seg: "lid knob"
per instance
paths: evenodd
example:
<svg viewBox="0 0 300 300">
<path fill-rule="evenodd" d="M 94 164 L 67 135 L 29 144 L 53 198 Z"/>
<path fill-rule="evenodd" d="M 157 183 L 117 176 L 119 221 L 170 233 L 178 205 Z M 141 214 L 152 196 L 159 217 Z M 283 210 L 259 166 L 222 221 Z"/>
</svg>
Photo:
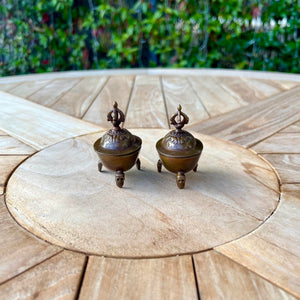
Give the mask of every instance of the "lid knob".
<svg viewBox="0 0 300 300">
<path fill-rule="evenodd" d="M 108 113 L 107 118 L 108 121 L 112 122 L 114 131 L 115 130 L 120 130 L 120 126 L 119 128 L 120 123 L 125 121 L 125 116 L 123 112 L 119 109 L 118 108 L 118 103 L 116 102 L 114 102 L 113 107 L 113 109 Z"/>
<path fill-rule="evenodd" d="M 180 110 L 183 109 L 179 103 L 177 114 L 176 112 L 170 119 L 170 124 L 174 125 L 174 128 L 175 126 L 177 132 L 182 130 L 181 129 L 185 126 L 183 125 L 188 124 L 189 120 L 188 116 Z"/>
</svg>

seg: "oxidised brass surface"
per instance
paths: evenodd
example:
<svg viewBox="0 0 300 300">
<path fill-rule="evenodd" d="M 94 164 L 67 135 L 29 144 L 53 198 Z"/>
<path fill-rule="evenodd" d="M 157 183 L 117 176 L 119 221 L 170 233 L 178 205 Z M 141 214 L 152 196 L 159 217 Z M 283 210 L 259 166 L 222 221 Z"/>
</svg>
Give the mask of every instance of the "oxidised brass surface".
<svg viewBox="0 0 300 300">
<path fill-rule="evenodd" d="M 135 163 L 139 171 L 140 169 L 140 160 L 138 159 L 138 155 L 141 148 L 142 140 L 138 137 L 131 134 L 126 128 L 120 128 L 120 123 L 125 121 L 125 117 L 122 111 L 118 108 L 118 104 L 115 102 L 113 106 L 113 110 L 110 111 L 107 116 L 107 120 L 112 122 L 113 128 L 109 130 L 99 139 L 94 144 L 94 148 L 100 159 L 97 167 L 100 173 L 103 165 L 109 169 L 116 172 L 115 177 L 116 184 L 118 187 L 122 187 L 125 180 L 125 176 L 124 172 L 132 168 Z"/>
<path fill-rule="evenodd" d="M 203 145 L 201 141 L 197 139 L 190 133 L 182 129 L 185 124 L 188 124 L 189 120 L 188 116 L 181 111 L 181 105 L 178 106 L 178 111 L 171 117 L 170 122 L 176 129 L 171 131 L 163 138 L 159 140 L 156 144 L 156 148 L 160 157 L 160 159 L 157 164 L 158 172 L 161 172 L 162 165 L 169 171 L 177 174 L 176 180 L 178 188 L 183 189 L 185 185 L 185 173 L 186 173 L 192 170 L 197 171 L 198 161 L 203 149 Z"/>
</svg>

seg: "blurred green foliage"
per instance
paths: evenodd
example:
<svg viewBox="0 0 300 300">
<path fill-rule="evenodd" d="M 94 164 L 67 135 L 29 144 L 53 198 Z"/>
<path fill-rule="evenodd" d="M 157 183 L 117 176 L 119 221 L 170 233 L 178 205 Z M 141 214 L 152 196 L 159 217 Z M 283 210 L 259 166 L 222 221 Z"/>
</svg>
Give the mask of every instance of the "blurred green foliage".
<svg viewBox="0 0 300 300">
<path fill-rule="evenodd" d="M 198 1 L 194 0 L 109 1 L 99 0 L 1 0 L 0 9 L 0 75 L 11 75 L 24 73 L 87 69 L 143 67 L 207 67 L 248 69 L 291 72 L 300 72 L 299 58 L 300 30 L 299 1 L 285 0 L 265 1 L 217 0 Z"/>
</svg>

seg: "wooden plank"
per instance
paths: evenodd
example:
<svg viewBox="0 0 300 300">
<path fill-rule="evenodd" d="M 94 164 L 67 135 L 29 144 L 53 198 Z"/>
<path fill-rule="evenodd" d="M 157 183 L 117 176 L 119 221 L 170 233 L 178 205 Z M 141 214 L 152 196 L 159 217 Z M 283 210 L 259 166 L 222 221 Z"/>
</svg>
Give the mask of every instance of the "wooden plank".
<svg viewBox="0 0 300 300">
<path fill-rule="evenodd" d="M 255 103 L 266 98 L 264 94 L 256 92 L 255 87 L 245 84 L 245 82 L 243 78 L 237 77 L 227 77 L 223 76 L 221 77 L 216 77 L 216 79 L 221 86 L 225 89 L 231 91 L 229 92 L 234 93 L 237 95 L 244 101 L 244 105 Z"/>
<path fill-rule="evenodd" d="M 7 83 L 1 83 L 0 86 L 0 90 L 3 91 L 8 91 L 16 87 L 21 83 L 17 82 L 9 82 Z"/>
<path fill-rule="evenodd" d="M 295 133 L 300 133 L 300 121 L 297 122 L 292 125 L 287 127 L 281 131 L 280 131 L 281 133 L 286 132 L 293 133 L 297 132 Z"/>
<path fill-rule="evenodd" d="M 300 297 L 300 287 L 299 283 L 300 269 L 300 258 L 288 251 L 258 237 L 253 233 L 242 238 L 215 248 L 219 252 L 271 282 L 291 294 L 297 297 Z"/>
<path fill-rule="evenodd" d="M 263 154 L 262 156 L 269 161 L 279 174 L 282 183 L 300 183 L 300 154 Z"/>
<path fill-rule="evenodd" d="M 299 192 L 299 184 L 286 184 L 282 185 L 282 190 L 285 192 L 291 192 L 293 195 L 296 191 L 296 195 L 300 195 L 298 194 Z"/>
<path fill-rule="evenodd" d="M 84 279 L 79 299 L 133 299 L 198 299 L 191 257 L 189 256 L 180 256 L 171 258 L 153 259 L 131 260 L 125 259 L 112 259 L 101 257 L 90 257 Z"/>
<path fill-rule="evenodd" d="M 216 116 L 224 113 L 238 108 L 244 105 L 243 101 L 238 95 L 227 90 L 222 87 L 218 82 L 217 78 L 207 76 L 206 78 L 200 77 L 194 77 L 190 76 L 188 78 L 193 88 L 198 96 L 201 100 L 208 112 L 210 116 Z"/>
<path fill-rule="evenodd" d="M 259 153 L 283 153 L 281 154 L 288 153 L 300 153 L 300 132 L 298 133 L 278 133 L 264 140 L 252 147 L 252 149 Z"/>
<path fill-rule="evenodd" d="M 285 127 L 299 120 L 300 116 L 300 103 L 299 99 L 300 87 L 295 88 L 254 104 L 236 110 L 203 122 L 197 125 L 189 126 L 189 129 L 233 141 L 234 142 L 249 147 Z"/>
<path fill-rule="evenodd" d="M 77 84 L 62 96 L 52 107 L 54 109 L 65 113 L 73 116 L 81 118 L 94 100 L 107 80 L 107 77 L 87 77 L 89 78 L 84 78 Z"/>
<path fill-rule="evenodd" d="M 0 135 L 3 136 L 7 136 L 8 135 L 5 131 L 1 130 L 0 131 Z"/>
<path fill-rule="evenodd" d="M 283 191 L 280 203 L 274 214 L 255 232 L 255 236 L 256 236 L 285 250 L 300 258 L 300 220 L 299 216 L 300 206 L 300 184 L 293 186 L 298 187 L 298 191 L 291 192 L 285 191 L 283 186 Z"/>
<path fill-rule="evenodd" d="M 255 93 L 258 97 L 265 98 L 275 95 L 287 89 L 282 86 L 283 85 L 278 84 L 274 81 L 266 79 L 258 79 L 246 78 L 242 78 L 242 81 L 243 79 L 245 85 L 249 86 Z"/>
<path fill-rule="evenodd" d="M 296 298 L 269 282 L 223 255 L 218 253 L 215 251 L 207 251 L 193 256 L 200 295 L 201 299 L 242 299 L 246 300 L 259 299 L 296 299 Z"/>
<path fill-rule="evenodd" d="M 16 166 L 22 162 L 28 156 L 24 155 L 26 156 L 17 155 L 19 156 L 5 156 L 1 155 L 0 158 L 0 171 L 1 169 L 0 176 L 0 194 L 3 194 L 3 190 L 9 176 Z"/>
<path fill-rule="evenodd" d="M 128 103 L 134 80 L 134 76 L 117 76 L 113 77 L 110 77 L 108 81 L 99 95 L 98 95 L 93 103 L 84 116 L 83 119 L 97 124 L 103 127 L 110 127 L 111 122 L 107 122 L 107 114 L 112 108 L 114 101 L 117 101 L 120 108 L 125 114 Z"/>
<path fill-rule="evenodd" d="M 85 255 L 73 253 L 65 251 L 60 253 L 11 280 L 1 285 L 0 286 L 0 297 L 5 297 L 5 299 L 71 299 L 75 299 L 77 294 L 82 274 L 85 261 Z"/>
<path fill-rule="evenodd" d="M 299 82 L 292 81 L 282 80 L 272 80 L 274 83 L 280 86 L 284 89 L 288 89 L 295 88 L 297 86 L 299 86 Z"/>
<path fill-rule="evenodd" d="M 169 118 L 175 113 L 177 112 L 177 108 L 180 103 L 183 110 L 189 117 L 190 121 L 189 125 L 209 118 L 209 116 L 204 107 L 201 101 L 195 93 L 186 78 L 172 76 L 167 78 L 166 76 L 162 78 L 163 90 L 165 97 L 167 107 L 168 117 Z"/>
<path fill-rule="evenodd" d="M 39 90 L 35 93 L 28 97 L 28 99 L 45 106 L 51 106 L 61 97 L 69 90 L 80 81 L 80 78 L 67 78 L 63 79 L 56 79 L 52 81 L 41 89 Z"/>
<path fill-rule="evenodd" d="M 10 215 L 4 203 L 3 195 L 0 198 L 0 237 L 1 241 L 0 246 L 0 283 L 2 283 L 21 273 L 61 251 L 61 248 L 51 245 L 37 238 L 30 234 L 16 223 Z M 0 290 L 0 299 L 2 294 Z"/>
<path fill-rule="evenodd" d="M 46 85 L 50 83 L 50 80 L 36 80 L 38 81 L 34 81 L 24 82 L 9 90 L 9 93 L 24 98 L 26 98 L 35 93 Z"/>
<path fill-rule="evenodd" d="M 4 92 L 0 92 L 0 129 L 2 129 L 11 135 L 38 150 L 67 138 L 101 130 L 100 127 L 75 118 L 31 102 Z"/>
<path fill-rule="evenodd" d="M 0 136 L 0 155 L 14 155 L 31 154 L 35 152 L 36 150 L 29 146 L 25 144 L 10 136 Z"/>
<path fill-rule="evenodd" d="M 127 113 L 125 125 L 128 128 L 139 128 L 143 127 L 162 128 L 168 128 L 168 124 L 166 111 L 159 77 L 155 76 L 137 76 L 135 82 L 132 94 Z"/>
</svg>

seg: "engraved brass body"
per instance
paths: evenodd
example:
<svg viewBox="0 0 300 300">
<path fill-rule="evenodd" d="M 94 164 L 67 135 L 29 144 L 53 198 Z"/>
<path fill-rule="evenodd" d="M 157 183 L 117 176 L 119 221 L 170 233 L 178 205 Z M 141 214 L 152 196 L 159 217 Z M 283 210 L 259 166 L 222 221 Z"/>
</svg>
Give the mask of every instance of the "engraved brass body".
<svg viewBox="0 0 300 300">
<path fill-rule="evenodd" d="M 179 104 L 177 113 L 176 113 L 171 117 L 170 122 L 176 129 L 169 132 L 165 137 L 160 139 L 156 144 L 156 148 L 158 152 L 160 158 L 158 161 L 157 166 L 158 172 L 162 172 L 161 171 L 163 165 L 169 171 L 177 174 L 176 179 L 177 185 L 179 189 L 184 189 L 186 178 L 184 174 L 192 170 L 195 172 L 197 171 L 198 161 L 203 149 L 203 145 L 201 141 L 193 137 L 193 135 L 186 131 L 182 129 L 185 124 L 188 124 L 189 120 L 188 116 L 181 111 L 181 107 Z"/>
<path fill-rule="evenodd" d="M 115 177 L 116 185 L 121 188 L 123 185 L 125 180 L 125 176 L 124 172 L 132 168 L 135 163 L 139 171 L 140 169 L 140 161 L 138 157 L 140 149 L 141 149 L 142 141 L 138 136 L 132 135 L 129 131 L 124 128 L 120 128 L 120 123 L 125 121 L 125 117 L 122 111 L 118 108 L 118 104 L 115 102 L 112 109 L 107 116 L 107 120 L 112 122 L 113 128 L 109 130 L 99 139 L 94 144 L 94 149 L 99 157 L 98 169 L 100 173 L 103 165 L 107 168 L 115 172 Z"/>
</svg>

